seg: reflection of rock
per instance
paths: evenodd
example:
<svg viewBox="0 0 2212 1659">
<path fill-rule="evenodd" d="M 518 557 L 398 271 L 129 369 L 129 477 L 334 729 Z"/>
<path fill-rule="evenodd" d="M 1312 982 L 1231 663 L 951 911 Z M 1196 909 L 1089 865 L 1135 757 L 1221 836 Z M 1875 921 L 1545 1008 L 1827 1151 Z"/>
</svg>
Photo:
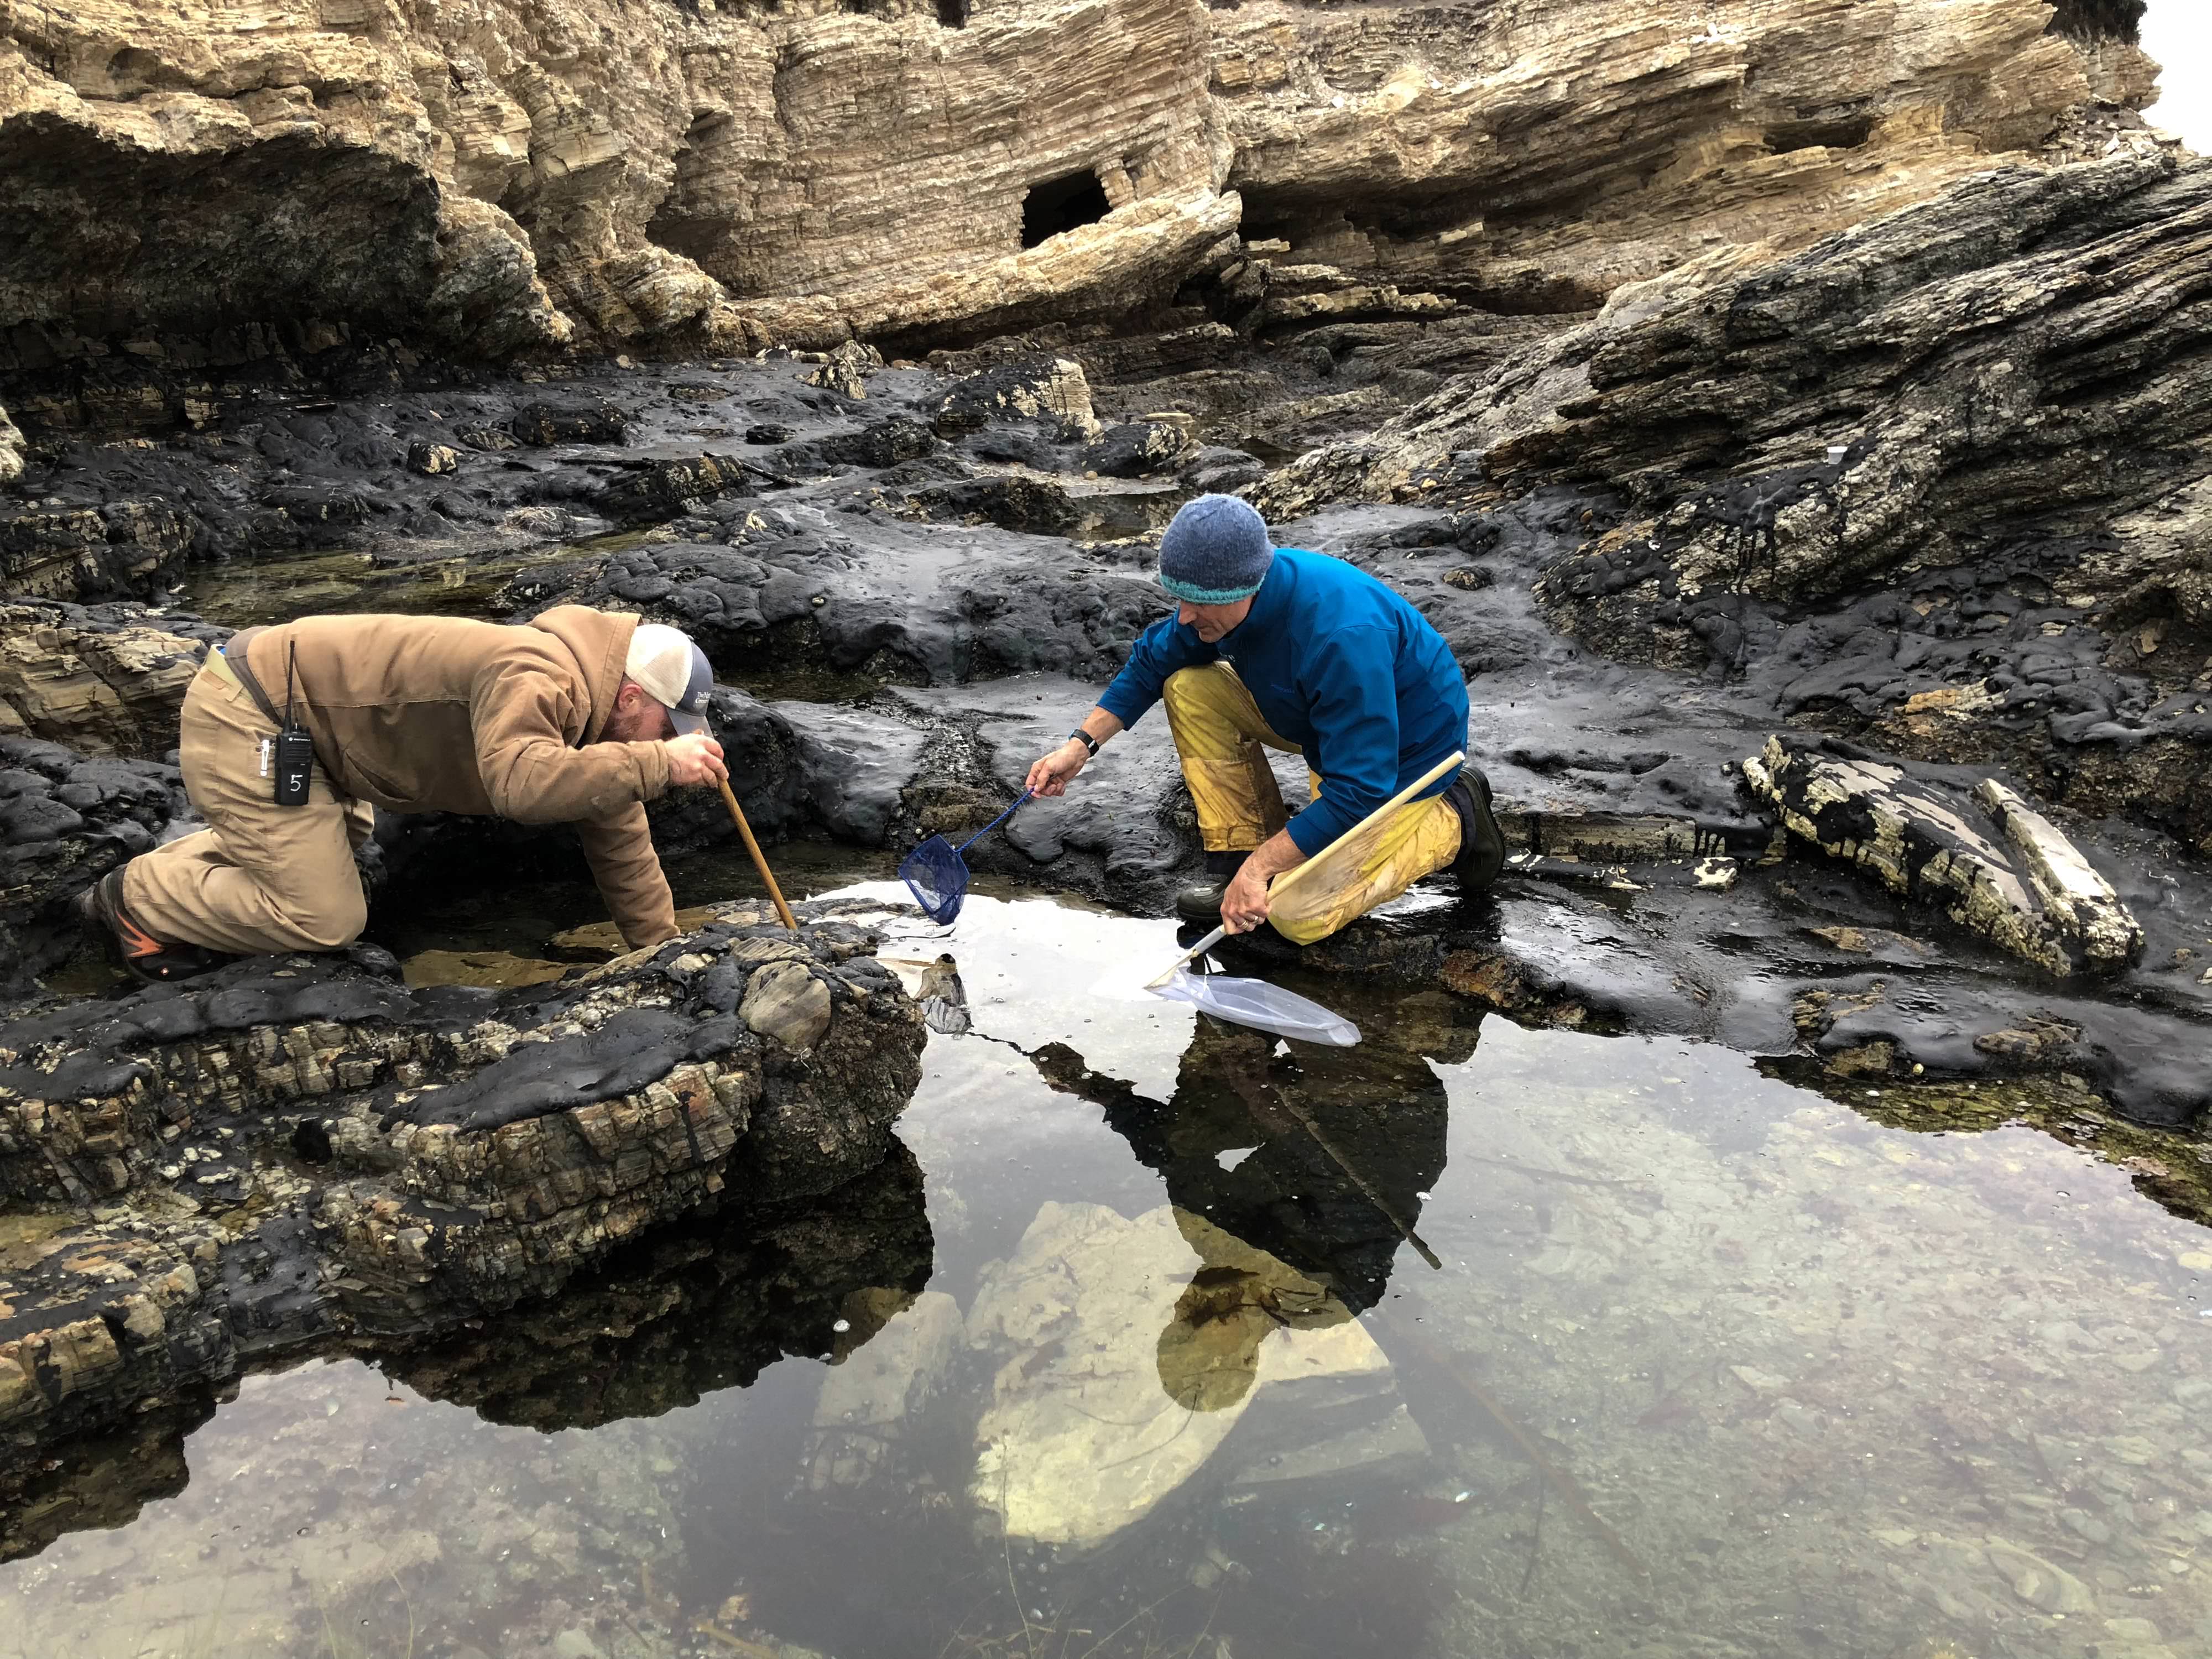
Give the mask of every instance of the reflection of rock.
<svg viewBox="0 0 2212 1659">
<path fill-rule="evenodd" d="M 468 1404 L 492 1419 L 550 1429 L 592 1425 L 621 1417 L 654 1415 L 724 1388 L 749 1386 L 763 1367 L 785 1354 L 848 1354 L 831 1377 L 867 1364 L 878 1341 L 894 1340 L 908 1314 L 864 1336 L 838 1330 L 851 1309 L 882 1290 L 906 1302 L 930 1274 L 933 1254 L 918 1164 L 896 1142 L 882 1164 L 823 1196 L 764 1213 L 731 1200 L 623 1249 L 569 1283 L 556 1299 L 520 1306 L 473 1330 L 440 1336 L 384 1364 L 392 1375 L 430 1396 Z"/>
<path fill-rule="evenodd" d="M 877 1477 L 896 1455 L 915 1419 L 945 1383 L 964 1334 L 960 1310 L 951 1296 L 928 1291 L 889 1320 L 866 1344 L 828 1370 L 817 1401 L 807 1450 L 805 1484 L 814 1492 L 863 1486 Z"/>
<path fill-rule="evenodd" d="M 623 1248 L 571 1280 L 559 1298 L 530 1303 L 426 1339 L 384 1343 L 331 1338 L 295 1352 L 353 1352 L 423 1395 L 468 1406 L 491 1420 L 552 1431 L 659 1414 L 720 1389 L 750 1386 L 762 1369 L 786 1354 L 849 1353 L 848 1366 L 864 1358 L 867 1337 L 852 1313 L 872 1299 L 908 1300 L 930 1272 L 933 1253 L 918 1165 L 897 1146 L 882 1164 L 821 1197 L 762 1214 L 728 1202 Z M 0 1464 L 0 1560 L 32 1553 L 66 1532 L 125 1524 L 144 1504 L 183 1490 L 188 1479 L 181 1443 L 212 1408 L 204 1390 L 185 1390 L 175 1402 L 128 1416 L 112 1431 L 53 1446 L 49 1462 Z M 13 1264 L 15 1255 L 0 1241 L 0 1263 Z"/>
<path fill-rule="evenodd" d="M 819 1194 L 879 1164 L 919 1074 L 921 1018 L 859 929 L 831 924 L 794 937 L 756 912 L 735 908 L 687 936 L 561 982 L 498 993 L 455 987 L 410 990 L 384 971 L 338 958 L 253 958 L 194 982 L 63 1009 L 0 1029 L 0 1189 L 55 1218 L 12 1282 L 0 1327 L 0 1424 L 15 1449 L 95 1426 L 149 1396 L 226 1381 L 245 1361 L 342 1332 L 405 1338 L 550 1291 L 626 1241 L 726 1194 L 751 1211 Z M 781 1002 L 827 1015 L 803 1053 L 738 1017 L 751 983 L 772 971 Z M 123 1221 L 82 1221 L 72 1207 L 130 1195 Z"/>
<path fill-rule="evenodd" d="M 1969 816 L 1974 808 L 1940 793 L 1933 784 L 1848 746 L 1775 737 L 1742 769 L 1753 791 L 1776 807 L 1790 830 L 1867 870 L 1900 896 L 1933 899 L 1961 925 L 2057 975 L 2124 968 L 2142 950 L 2143 931 L 2112 887 L 2058 831 L 2002 785 L 1984 779 L 1972 795 L 2010 843 L 2009 854 Z"/>
<path fill-rule="evenodd" d="M 1388 1361 L 1361 1327 L 1294 1271 L 1165 1206 L 1132 1221 L 1097 1205 L 1045 1204 L 1011 1258 L 987 1277 L 969 1314 L 969 1342 L 999 1362 L 990 1399 L 976 1431 L 979 1453 L 970 1496 L 1015 1538 L 1089 1548 L 1150 1514 L 1206 1468 L 1247 1413 L 1284 1396 L 1315 1390 L 1336 1406 L 1358 1399 L 1379 1419 L 1397 1409 Z M 1207 1239 L 1224 1259 L 1215 1264 L 1194 1255 L 1187 1231 Z"/>
<path fill-rule="evenodd" d="M 191 1476 L 184 1444 L 186 1437 L 212 1415 L 216 1400 L 206 1391 L 194 1390 L 173 1401 L 118 1419 L 106 1431 L 76 1440 L 52 1457 L 29 1463 L 0 1457 L 0 1562 L 33 1554 L 67 1533 L 121 1527 L 135 1517 L 143 1505 L 173 1496 L 185 1488 Z"/>
</svg>

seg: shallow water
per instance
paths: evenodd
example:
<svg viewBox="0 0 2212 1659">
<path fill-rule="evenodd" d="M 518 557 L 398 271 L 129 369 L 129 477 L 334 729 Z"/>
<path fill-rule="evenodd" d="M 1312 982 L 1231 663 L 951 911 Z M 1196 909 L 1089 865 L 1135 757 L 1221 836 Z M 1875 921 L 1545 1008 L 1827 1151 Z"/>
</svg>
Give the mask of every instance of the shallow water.
<svg viewBox="0 0 2212 1659">
<path fill-rule="evenodd" d="M 840 1361 L 778 1360 L 749 1385 L 659 1394 L 624 1369 L 620 1334 L 501 1393 L 457 1363 L 313 1365 L 250 1379 L 185 1444 L 190 1483 L 116 1530 L 70 1537 L 0 1571 L 1 1654 L 441 1656 L 740 1654 L 1081 1656 L 1889 1655 L 2188 1656 L 2212 1647 L 2212 1238 L 2135 1194 L 2126 1176 L 2027 1130 L 1915 1136 L 1762 1076 L 1740 1055 L 1676 1042 L 1521 1030 L 1447 996 L 1299 981 L 1370 1034 L 1352 1050 L 1297 1049 L 1214 1026 L 1136 988 L 1174 952 L 1170 924 L 977 896 L 948 940 L 919 930 L 884 951 L 914 967 L 955 953 L 971 1032 L 934 1035 L 901 1135 L 921 1167 L 924 1209 L 885 1258 L 916 1266 L 896 1291 L 848 1293 Z M 720 1328 L 654 1351 L 652 1363 L 708 1376 Z M 486 915 L 478 942 L 515 949 L 530 922 Z"/>
<path fill-rule="evenodd" d="M 179 608 L 223 626 L 236 628 L 270 624 L 307 616 L 374 611 L 482 617 L 491 598 L 519 572 L 537 565 L 612 552 L 642 540 L 642 532 L 622 532 L 572 543 L 513 547 L 411 560 L 384 561 L 356 550 L 338 549 L 258 556 L 247 555 L 190 567 L 174 599 Z"/>
</svg>

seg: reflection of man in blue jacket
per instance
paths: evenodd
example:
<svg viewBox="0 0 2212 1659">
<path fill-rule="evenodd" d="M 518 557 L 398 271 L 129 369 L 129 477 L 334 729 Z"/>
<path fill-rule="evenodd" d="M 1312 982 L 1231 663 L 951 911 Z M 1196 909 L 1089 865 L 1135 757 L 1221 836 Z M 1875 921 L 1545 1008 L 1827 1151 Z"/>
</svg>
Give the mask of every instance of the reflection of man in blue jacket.
<svg viewBox="0 0 2212 1659">
<path fill-rule="evenodd" d="M 1032 765 L 1026 781 L 1042 795 L 1058 795 L 1102 744 L 1163 701 L 1200 824 L 1211 882 L 1177 895 L 1179 913 L 1243 933 L 1267 921 L 1301 945 L 1328 935 L 1432 872 L 1454 864 L 1465 888 L 1488 884 L 1505 854 L 1486 780 L 1469 765 L 1334 851 L 1279 908 L 1270 908 L 1271 879 L 1319 855 L 1405 785 L 1465 744 L 1469 714 L 1465 682 L 1443 638 L 1401 597 L 1368 574 L 1320 553 L 1273 546 L 1260 515 L 1236 497 L 1206 495 L 1185 505 L 1161 539 L 1161 582 L 1180 606 L 1139 638 L 1122 672 L 1066 744 Z M 1304 756 L 1315 799 L 1289 821 L 1262 745 Z"/>
</svg>

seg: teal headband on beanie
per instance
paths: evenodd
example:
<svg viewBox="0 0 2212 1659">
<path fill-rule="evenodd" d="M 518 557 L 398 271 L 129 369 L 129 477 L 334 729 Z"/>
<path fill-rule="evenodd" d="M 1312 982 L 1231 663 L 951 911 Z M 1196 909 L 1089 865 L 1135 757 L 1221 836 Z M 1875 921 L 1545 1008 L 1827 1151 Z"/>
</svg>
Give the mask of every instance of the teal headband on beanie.
<svg viewBox="0 0 2212 1659">
<path fill-rule="evenodd" d="M 1199 605 L 1230 604 L 1253 595 L 1263 583 L 1274 554 L 1264 520 L 1249 503 L 1231 495 L 1211 494 L 1197 497 L 1181 508 L 1161 538 L 1159 580 L 1167 592 L 1179 599 Z"/>
</svg>

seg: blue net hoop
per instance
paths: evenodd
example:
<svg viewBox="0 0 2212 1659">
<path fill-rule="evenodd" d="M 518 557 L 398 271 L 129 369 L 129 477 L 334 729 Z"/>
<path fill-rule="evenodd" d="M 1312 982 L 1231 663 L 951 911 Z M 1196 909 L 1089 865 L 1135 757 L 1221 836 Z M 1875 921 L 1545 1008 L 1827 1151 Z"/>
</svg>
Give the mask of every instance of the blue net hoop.
<svg viewBox="0 0 2212 1659">
<path fill-rule="evenodd" d="M 897 872 L 926 916 L 935 925 L 948 926 L 957 917 L 971 877 L 961 854 L 1030 799 L 1034 792 L 1026 789 L 1011 805 L 956 849 L 940 835 L 933 836 L 919 845 L 902 860 Z"/>
</svg>

